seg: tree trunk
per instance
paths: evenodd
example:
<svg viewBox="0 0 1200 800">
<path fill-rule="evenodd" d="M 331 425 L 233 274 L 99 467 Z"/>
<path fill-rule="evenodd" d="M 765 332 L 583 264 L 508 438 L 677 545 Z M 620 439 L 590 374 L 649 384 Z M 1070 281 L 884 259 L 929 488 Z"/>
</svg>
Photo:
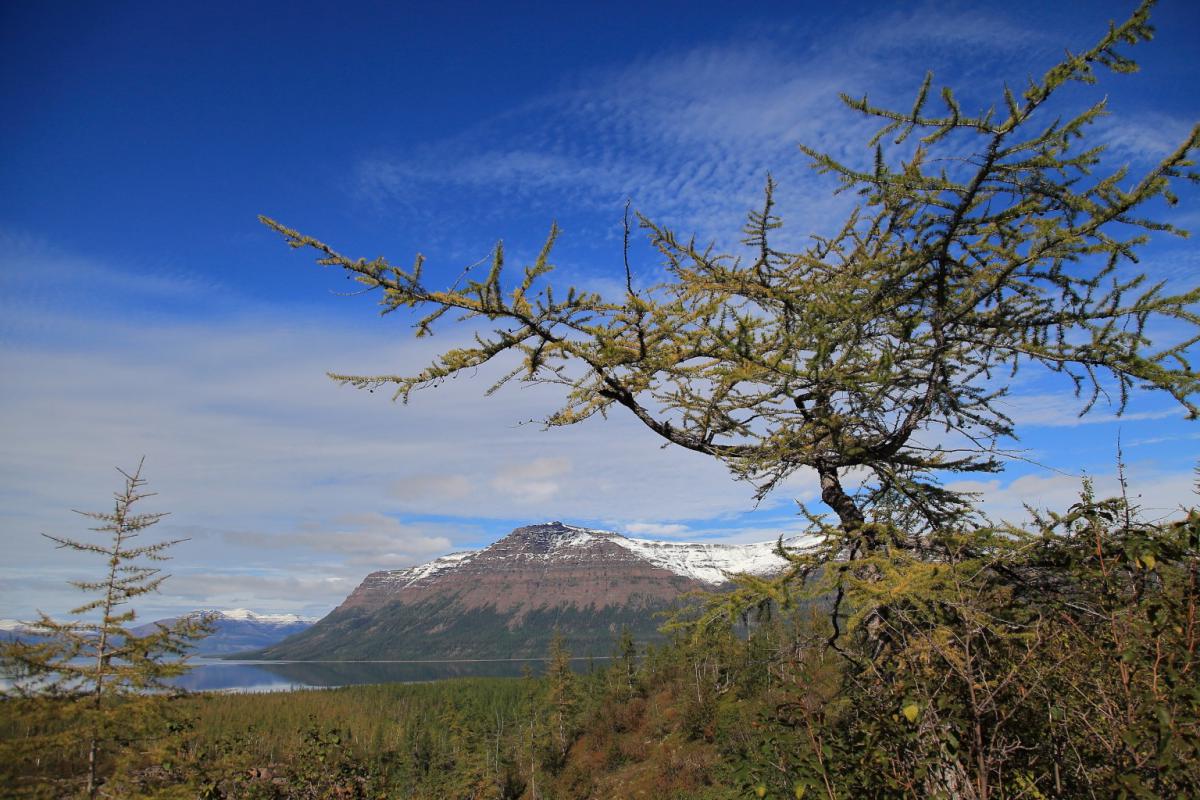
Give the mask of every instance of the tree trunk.
<svg viewBox="0 0 1200 800">
<path fill-rule="evenodd" d="M 852 498 L 844 490 L 836 467 L 818 466 L 822 501 L 837 514 L 843 530 L 852 535 L 850 559 L 860 552 L 869 553 L 879 545 L 873 533 L 864 531 L 865 517 Z M 942 732 L 932 731 L 927 734 L 936 737 L 944 760 L 933 768 L 925 782 L 925 788 L 929 797 L 945 798 L 945 800 L 974 800 L 977 794 L 964 766 L 958 759 L 946 752 L 940 741 Z M 870 646 L 873 661 L 889 642 L 886 630 L 887 608 L 880 608 L 865 621 L 865 636 Z M 839 585 L 834 610 L 834 639 L 839 638 L 841 632 L 836 619 L 844 593 Z M 879 574 L 870 574 L 870 579 L 879 580 Z M 849 569 L 848 563 L 842 569 Z"/>
<path fill-rule="evenodd" d="M 862 513 L 853 500 L 844 490 L 841 484 L 837 468 L 830 466 L 818 466 L 817 470 L 820 481 L 822 501 L 836 513 L 844 530 L 851 532 L 859 529 L 865 524 L 865 519 Z"/>
<path fill-rule="evenodd" d="M 97 740 L 94 734 L 89 738 L 88 763 L 88 773 L 87 794 L 88 798 L 95 798 L 97 790 Z"/>
</svg>

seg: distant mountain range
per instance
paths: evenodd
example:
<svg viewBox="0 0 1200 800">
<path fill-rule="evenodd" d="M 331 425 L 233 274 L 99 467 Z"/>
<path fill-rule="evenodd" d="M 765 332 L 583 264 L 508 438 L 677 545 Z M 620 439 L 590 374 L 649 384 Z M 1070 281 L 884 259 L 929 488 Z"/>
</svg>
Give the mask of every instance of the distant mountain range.
<svg viewBox="0 0 1200 800">
<path fill-rule="evenodd" d="M 609 656 L 623 626 L 640 642 L 660 641 L 663 618 L 688 592 L 721 590 L 738 573 L 769 575 L 785 567 L 774 541 L 742 545 L 653 541 L 626 537 L 618 533 L 550 522 L 518 528 L 485 549 L 455 553 L 406 569 L 372 572 L 334 611 L 319 621 L 288 614 L 261 614 L 245 609 L 196 611 L 213 619 L 215 633 L 199 641 L 193 653 L 208 656 L 248 656 L 270 660 L 409 660 L 538 658 L 544 656 L 556 629 L 576 656 Z M 0 638 L 31 638 L 22 622 L 0 619 Z M 816 539 L 798 536 L 783 542 L 789 549 L 810 546 Z M 155 622 L 133 628 L 136 633 L 150 632 Z M 156 621 L 170 624 L 178 617 Z"/>
<path fill-rule="evenodd" d="M 26 624 L 21 621 L 10 619 L 0 619 L 0 641 L 19 639 L 27 639 L 32 638 L 28 632 Z"/>
<path fill-rule="evenodd" d="M 266 647 L 276 643 L 311 626 L 315 620 L 288 614 L 259 614 L 246 609 L 221 610 L 210 609 L 194 612 L 206 616 L 213 622 L 214 632 L 198 642 L 192 653 L 203 656 L 224 655 Z M 20 621 L 4 619 L 0 621 L 0 638 L 30 640 L 38 638 Z M 172 617 L 134 627 L 133 634 L 144 635 L 153 631 L 155 624 L 170 624 L 180 617 Z"/>
<path fill-rule="evenodd" d="M 252 654 L 257 658 L 291 660 L 414 660 L 543 657 L 556 629 L 576 656 L 609 655 L 622 627 L 628 627 L 639 642 L 658 640 L 662 613 L 676 607 L 682 595 L 692 591 L 721 589 L 737 573 L 765 575 L 780 571 L 787 563 L 777 554 L 775 541 L 743 545 L 663 542 L 628 538 L 617 533 L 550 522 L 518 528 L 485 549 L 451 554 L 413 568 L 373 572 L 334 611 L 306 630 Z M 799 537 L 784 541 L 787 547 L 809 546 L 816 540 Z"/>
<path fill-rule="evenodd" d="M 302 617 L 292 614 L 259 614 L 247 609 L 219 610 L 209 609 L 196 612 L 209 618 L 214 628 L 213 633 L 198 641 L 193 652 L 197 655 L 205 656 L 226 655 L 270 646 L 294 634 L 300 633 L 313 625 L 316 620 Z M 150 632 L 157 623 L 168 624 L 177 621 L 178 617 L 158 621 L 134 628 L 133 632 L 140 635 Z"/>
</svg>

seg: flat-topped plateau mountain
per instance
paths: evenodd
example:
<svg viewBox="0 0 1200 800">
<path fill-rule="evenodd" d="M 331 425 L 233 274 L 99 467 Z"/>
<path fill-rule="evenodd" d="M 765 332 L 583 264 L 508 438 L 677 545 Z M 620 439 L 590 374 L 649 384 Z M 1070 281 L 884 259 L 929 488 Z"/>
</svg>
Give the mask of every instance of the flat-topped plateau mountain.
<svg viewBox="0 0 1200 800">
<path fill-rule="evenodd" d="M 628 538 L 616 533 L 551 522 L 522 527 L 482 550 L 454 553 L 416 567 L 371 573 L 336 609 L 311 628 L 253 654 L 259 658 L 305 660 L 414 660 L 543 657 L 556 629 L 576 656 L 609 655 L 621 627 L 628 627 L 638 641 L 659 640 L 660 612 L 671 610 L 688 591 L 721 589 L 735 573 L 772 574 L 785 566 L 774 541 L 742 545 L 664 542 Z M 785 547 L 800 547 L 812 542 L 797 538 L 785 541 Z"/>
</svg>

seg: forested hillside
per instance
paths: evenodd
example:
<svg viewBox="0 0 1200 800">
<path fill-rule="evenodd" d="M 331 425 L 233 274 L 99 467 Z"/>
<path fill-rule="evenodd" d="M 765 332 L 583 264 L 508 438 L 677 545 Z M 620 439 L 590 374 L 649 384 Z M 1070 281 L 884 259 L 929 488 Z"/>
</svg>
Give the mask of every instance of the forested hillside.
<svg viewBox="0 0 1200 800">
<path fill-rule="evenodd" d="M 174 724 L 154 738 L 128 742 L 102 765 L 109 796 L 236 798 L 666 798 L 1185 797 L 1200 783 L 1200 512 L 1169 523 L 1142 523 L 1123 502 L 1088 498 L 1038 530 L 986 529 L 943 539 L 943 558 L 922 567 L 898 552 L 875 560 L 882 578 L 853 588 L 847 602 L 860 619 L 887 601 L 886 652 L 866 636 L 829 648 L 830 617 L 784 594 L 762 609 L 745 637 L 713 622 L 726 597 L 679 620 L 672 643 L 639 652 L 629 636 L 615 642 L 608 666 L 575 674 L 559 641 L 552 643 L 545 676 L 367 687 L 268 695 L 215 695 L 162 700 Z M 70 724 L 53 711 L 70 700 L 8 700 L 1 704 L 2 780 L 13 796 L 57 796 L 75 789 L 85 753 L 78 741 L 53 735 Z"/>
<path fill-rule="evenodd" d="M 1193 270 L 1141 262 L 1153 237 L 1187 237 L 1177 205 L 1195 199 L 1200 124 L 1191 124 L 1136 168 L 1126 162 L 1097 81 L 1139 69 L 1127 52 L 1154 37 L 1149 1 L 1016 87 L 996 80 L 991 104 L 970 104 L 927 72 L 910 105 L 882 106 L 865 95 L 841 96 L 857 121 L 873 129 L 857 156 L 828 135 L 832 153 L 801 144 L 806 161 L 850 204 L 839 228 L 784 250 L 774 177 L 730 253 L 643 216 L 625 215 L 617 279 L 587 281 L 604 292 L 551 282 L 559 226 L 517 276 L 507 271 L 504 243 L 460 272 L 351 256 L 266 216 L 264 225 L 379 299 L 382 312 L 406 319 L 423 338 L 442 326 L 460 326 L 427 362 L 402 373 L 330 373 L 337 383 L 409 396 L 502 365 L 489 394 L 520 381 L 557 398 L 546 427 L 569 427 L 627 414 L 650 440 L 719 462 L 759 500 L 811 479 L 799 508 L 808 547 L 775 547 L 776 569 L 733 574 L 725 591 L 677 596 L 691 581 L 606 536 L 553 523 L 518 529 L 491 548 L 371 575 L 335 614 L 273 653 L 292 657 L 311 644 L 344 659 L 489 647 L 522 654 L 545 647 L 545 673 L 520 679 L 467 680 L 256 696 L 175 694 L 168 685 L 200 630 L 199 620 L 136 638 L 130 604 L 170 577 L 154 565 L 181 539 L 131 546 L 132 537 L 165 515 L 127 512 L 142 497 L 140 471 L 131 474 L 113 512 L 91 513 L 110 545 L 50 537 L 60 546 L 101 557 L 100 579 L 71 582 L 91 597 L 64 623 L 42 614 L 39 642 L 0 644 L 13 687 L 0 700 L 0 786 L 19 797 L 551 800 L 776 798 L 1002 800 L 1195 797 L 1200 781 L 1200 508 L 1176 475 L 1168 502 L 1142 508 L 1117 435 L 1111 492 L 1076 476 L 1071 499 L 1046 491 L 1036 449 L 1017 449 L 1021 403 L 1068 408 L 1066 456 L 1086 421 L 1121 419 L 1141 397 L 1158 402 L 1141 421 L 1200 418 L 1200 293 Z M 592 591 L 588 607 L 538 611 L 551 592 L 538 570 L 562 550 L 562 601 Z M 595 607 L 618 605 L 602 632 L 611 661 L 575 673 L 570 650 L 595 646 Z M 636 281 L 629 256 L 636 224 L 661 263 L 653 286 Z M 1006 485 L 1018 498 L 999 514 L 987 502 L 1001 482 L 980 479 L 1032 461 L 1032 471 Z M 674 611 L 651 646 L 641 647 L 652 587 Z M 433 573 L 449 577 L 450 595 L 421 595 Z M 557 491 L 555 482 L 530 479 L 529 502 Z M 615 559 L 636 567 L 624 584 L 606 571 Z M 433 476 L 467 496 L 484 483 Z M 322 557 L 357 554 L 349 533 Z M 288 541 L 331 545 L 324 534 L 304 532 Z M 427 475 L 412 475 L 402 489 L 424 493 Z M 451 543 L 423 537 L 428 555 Z M 444 450 L 478 445 L 466 433 Z"/>
</svg>

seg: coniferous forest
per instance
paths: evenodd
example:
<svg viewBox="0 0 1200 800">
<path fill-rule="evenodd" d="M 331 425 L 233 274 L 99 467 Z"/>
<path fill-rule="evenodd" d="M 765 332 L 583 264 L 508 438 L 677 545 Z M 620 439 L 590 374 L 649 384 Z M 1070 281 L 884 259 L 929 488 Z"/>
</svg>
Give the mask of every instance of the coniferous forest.
<svg viewBox="0 0 1200 800">
<path fill-rule="evenodd" d="M 945 557 L 927 565 L 896 554 L 877 560 L 882 577 L 852 588 L 848 600 L 859 618 L 886 602 L 888 642 L 884 648 L 864 634 L 831 647 L 828 605 L 800 608 L 787 596 L 752 613 L 741 631 L 703 624 L 701 608 L 661 647 L 639 648 L 628 635 L 614 642 L 612 659 L 583 672 L 572 671 L 560 642 L 553 642 L 544 674 L 514 679 L 468 679 L 269 694 L 215 694 L 156 698 L 154 727 L 111 730 L 101 748 L 101 797 L 318 798 L 1163 797 L 1189 797 L 1200 778 L 1199 562 L 1200 512 L 1166 523 L 1142 523 L 1125 503 L 1086 496 L 1038 530 L 986 530 L 945 539 Z M 2 779 L 11 796 L 61 797 L 84 790 L 88 751 L 68 696 L 4 700 Z"/>
<path fill-rule="evenodd" d="M 550 428 L 630 414 L 658 441 L 715 459 L 764 497 L 801 470 L 818 476 L 821 508 L 801 508 L 820 545 L 777 552 L 787 566 L 776 576 L 733 575 L 730 590 L 690 597 L 649 644 L 625 630 L 612 641 L 611 659 L 573 670 L 569 641 L 546 623 L 545 670 L 510 679 L 467 679 L 261 694 L 186 694 L 169 688 L 202 619 L 137 636 L 131 609 L 166 578 L 154 565 L 174 543 L 134 540 L 160 517 L 130 510 L 143 496 L 141 470 L 128 473 L 113 512 L 90 514 L 105 542 L 57 539 L 55 543 L 101 557 L 100 577 L 75 583 L 88 597 L 69 622 L 42 616 L 39 641 L 3 645 L 5 668 L 15 680 L 0 702 L 0 787 L 10 797 L 216 798 L 442 798 L 519 800 L 785 798 L 1184 798 L 1200 787 L 1200 512 L 1193 494 L 1166 516 L 1141 509 L 1118 450 L 1119 493 L 1105 497 L 1084 479 L 1074 500 L 1058 508 L 1030 507 L 1021 523 L 991 519 L 978 496 L 948 479 L 1001 472 L 1017 430 L 1004 402 L 1017 375 L 1060 380 L 1073 391 L 1081 418 L 1103 407 L 1120 414 L 1134 396 L 1157 395 L 1191 420 L 1197 416 L 1200 288 L 1151 281 L 1136 265 L 1149 235 L 1187 236 L 1159 217 L 1195 183 L 1200 124 L 1144 173 L 1110 163 L 1093 131 L 1106 112 L 1103 98 L 1076 106 L 1080 93 L 1113 73 L 1131 73 L 1154 31 L 1149 1 L 1020 87 L 1005 87 L 993 106 L 973 111 L 928 74 L 909 107 L 894 109 L 844 95 L 848 111 L 875 125 L 868 168 L 801 145 L 812 167 L 858 203 L 839 230 L 798 252 L 780 250 L 774 179 L 743 230 L 745 252 L 728 255 L 644 217 L 625 214 L 624 283 L 613 296 L 550 284 L 557 226 L 533 261 L 512 277 L 498 243 L 486 271 L 442 289 L 429 287 L 421 256 L 409 267 L 344 255 L 329 244 L 263 216 L 267 228 L 378 296 L 384 313 L 411 314 L 419 337 L 456 324 L 474 333 L 408 375 L 331 374 L 332 379 L 361 389 L 389 388 L 401 400 L 498 360 L 513 367 L 498 384 L 533 382 L 560 392 Z M 667 277 L 652 288 L 636 285 L 628 265 L 634 229 L 644 232 Z M 454 635 L 504 638 L 480 616 Z"/>
</svg>

